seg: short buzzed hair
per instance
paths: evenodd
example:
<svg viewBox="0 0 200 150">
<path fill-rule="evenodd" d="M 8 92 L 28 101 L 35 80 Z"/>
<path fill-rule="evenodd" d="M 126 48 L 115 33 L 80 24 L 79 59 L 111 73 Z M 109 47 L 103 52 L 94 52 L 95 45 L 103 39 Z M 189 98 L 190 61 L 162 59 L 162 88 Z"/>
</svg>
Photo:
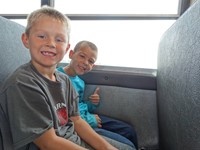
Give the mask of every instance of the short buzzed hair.
<svg viewBox="0 0 200 150">
<path fill-rule="evenodd" d="M 93 43 L 89 41 L 85 40 L 78 42 L 75 46 L 74 48 L 74 52 L 76 52 L 80 50 L 80 48 L 85 47 L 89 47 L 93 50 L 97 52 L 98 52 L 98 50 L 97 46 Z"/>
</svg>

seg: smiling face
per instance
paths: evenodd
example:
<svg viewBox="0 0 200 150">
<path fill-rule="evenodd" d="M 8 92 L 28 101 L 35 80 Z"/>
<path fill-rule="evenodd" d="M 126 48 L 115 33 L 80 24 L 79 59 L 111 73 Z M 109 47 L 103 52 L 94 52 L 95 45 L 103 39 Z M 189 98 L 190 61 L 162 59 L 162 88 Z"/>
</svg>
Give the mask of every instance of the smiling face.
<svg viewBox="0 0 200 150">
<path fill-rule="evenodd" d="M 57 64 L 61 61 L 68 50 L 69 49 L 68 32 L 65 24 L 62 22 L 51 17 L 47 16 L 41 16 L 32 26 L 28 35 L 24 33 L 22 36 L 22 40 L 26 48 L 30 50 L 31 57 L 31 61 L 38 71 L 48 68 L 50 68 L 55 69 Z"/>
<path fill-rule="evenodd" d="M 67 68 L 67 72 L 70 76 L 81 75 L 82 75 L 90 71 L 91 71 L 94 66 L 94 64 L 97 58 L 97 51 L 92 49 L 88 46 L 82 46 L 84 47 L 80 47 L 80 49 L 78 51 L 74 52 L 75 51 L 70 51 L 69 58 L 70 56 L 71 61 L 69 65 L 68 67 L 67 65 L 68 70 Z"/>
</svg>

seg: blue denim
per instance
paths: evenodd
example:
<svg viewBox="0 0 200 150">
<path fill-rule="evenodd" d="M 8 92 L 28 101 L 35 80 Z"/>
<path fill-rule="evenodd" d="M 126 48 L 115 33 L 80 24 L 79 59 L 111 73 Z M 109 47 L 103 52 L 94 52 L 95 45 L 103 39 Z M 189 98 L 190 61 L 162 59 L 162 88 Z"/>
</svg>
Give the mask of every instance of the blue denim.
<svg viewBox="0 0 200 150">
<path fill-rule="evenodd" d="M 117 134 L 122 136 L 126 138 L 133 143 L 137 150 L 138 148 L 138 146 L 137 135 L 134 128 L 130 125 L 122 121 L 118 120 L 108 117 L 101 115 L 99 115 L 100 118 L 102 122 L 102 126 L 101 130 L 102 129 L 113 132 L 113 133 L 117 133 Z M 117 140 L 117 139 L 124 143 L 128 141 L 127 140 L 118 136 L 119 137 L 115 137 L 113 139 Z M 108 136 L 108 137 L 112 138 L 114 136 L 112 135 Z M 106 136 L 108 135 L 104 135 Z"/>
</svg>

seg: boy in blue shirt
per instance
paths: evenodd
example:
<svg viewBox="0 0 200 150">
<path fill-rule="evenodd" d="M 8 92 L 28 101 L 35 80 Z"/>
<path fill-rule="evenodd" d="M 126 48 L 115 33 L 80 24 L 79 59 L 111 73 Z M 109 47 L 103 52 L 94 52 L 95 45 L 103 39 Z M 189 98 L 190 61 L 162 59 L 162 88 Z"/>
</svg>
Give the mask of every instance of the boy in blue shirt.
<svg viewBox="0 0 200 150">
<path fill-rule="evenodd" d="M 56 70 L 58 70 L 68 75 L 68 76 L 72 82 L 72 83 L 79 95 L 79 109 L 81 117 L 89 123 L 92 128 L 94 128 L 95 131 L 100 134 L 127 144 L 137 147 L 137 138 L 136 134 L 134 130 L 131 126 L 124 122 L 114 119 L 101 115 L 94 114 L 90 113 L 93 112 L 99 105 L 99 99 L 100 101 L 99 92 L 100 90 L 97 86 L 97 88 L 93 94 L 88 98 L 91 100 L 84 101 L 84 96 L 85 82 L 78 76 L 84 74 L 92 70 L 96 61 L 97 57 L 98 50 L 95 44 L 89 41 L 80 41 L 80 42 L 76 44 L 75 48 L 69 52 L 69 57 L 71 60 L 68 66 L 62 67 L 60 67 Z M 126 137 L 127 139 L 123 138 Z"/>
</svg>

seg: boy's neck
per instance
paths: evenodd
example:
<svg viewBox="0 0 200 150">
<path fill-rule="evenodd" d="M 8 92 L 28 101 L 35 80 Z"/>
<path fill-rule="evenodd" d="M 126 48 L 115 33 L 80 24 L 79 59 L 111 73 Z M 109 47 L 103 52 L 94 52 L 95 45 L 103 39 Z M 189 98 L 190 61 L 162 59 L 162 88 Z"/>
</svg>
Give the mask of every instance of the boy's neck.
<svg viewBox="0 0 200 150">
<path fill-rule="evenodd" d="M 71 66 L 67 66 L 63 68 L 67 75 L 72 76 L 70 77 L 74 77 L 78 75 L 69 67 Z"/>
<path fill-rule="evenodd" d="M 46 66 L 46 68 L 36 64 L 32 62 L 31 61 L 32 64 L 39 73 L 46 78 L 52 81 L 56 82 L 57 81 L 56 78 L 55 74 L 56 66 L 55 67 L 51 67 L 47 68 Z"/>
</svg>

